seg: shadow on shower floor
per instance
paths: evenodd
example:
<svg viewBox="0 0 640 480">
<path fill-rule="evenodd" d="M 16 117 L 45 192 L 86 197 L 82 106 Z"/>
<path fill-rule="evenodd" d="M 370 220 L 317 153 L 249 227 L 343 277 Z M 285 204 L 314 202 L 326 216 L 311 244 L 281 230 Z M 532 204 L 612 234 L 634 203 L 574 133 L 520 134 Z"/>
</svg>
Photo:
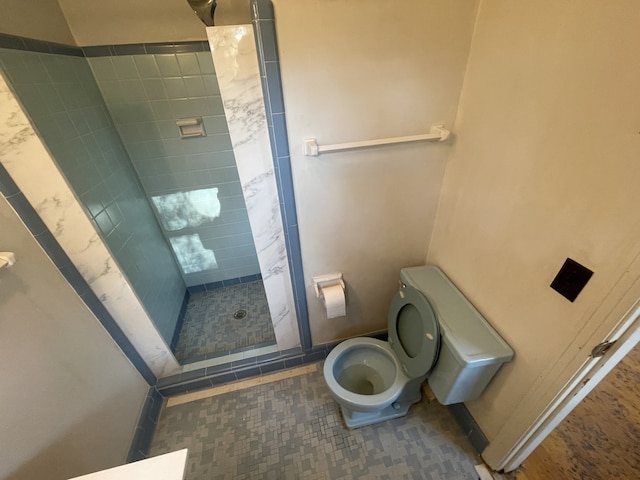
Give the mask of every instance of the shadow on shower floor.
<svg viewBox="0 0 640 480">
<path fill-rule="evenodd" d="M 180 363 L 189 363 L 226 354 L 247 347 L 275 344 L 275 336 L 262 281 L 244 283 L 204 292 L 193 293 L 189 299 L 183 324 L 176 348 L 175 355 Z"/>
</svg>

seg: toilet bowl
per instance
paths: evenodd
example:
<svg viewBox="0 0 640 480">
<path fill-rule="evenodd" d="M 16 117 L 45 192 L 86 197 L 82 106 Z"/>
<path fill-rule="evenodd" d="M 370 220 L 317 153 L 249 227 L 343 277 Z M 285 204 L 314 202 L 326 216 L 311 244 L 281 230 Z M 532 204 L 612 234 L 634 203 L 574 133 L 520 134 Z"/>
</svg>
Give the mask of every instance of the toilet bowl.
<svg viewBox="0 0 640 480">
<path fill-rule="evenodd" d="M 334 400 L 338 403 L 347 427 L 355 428 L 406 415 L 410 406 L 421 400 L 421 384 L 427 379 L 438 401 L 444 404 L 459 403 L 477 398 L 502 364 L 513 357 L 513 351 L 437 266 L 429 265 L 401 270 L 401 288 L 392 299 L 388 314 L 388 341 L 365 337 L 352 338 L 339 343 L 327 356 L 323 369 L 324 377 Z"/>
<path fill-rule="evenodd" d="M 338 399 L 339 403 L 351 409 L 357 409 L 367 413 L 381 410 L 396 400 L 402 387 L 409 379 L 400 371 L 401 367 L 387 342 L 371 338 L 355 338 L 343 342 L 332 350 L 330 361 L 325 363 L 325 367 L 333 370 L 325 377 L 331 384 L 331 390 Z"/>
</svg>

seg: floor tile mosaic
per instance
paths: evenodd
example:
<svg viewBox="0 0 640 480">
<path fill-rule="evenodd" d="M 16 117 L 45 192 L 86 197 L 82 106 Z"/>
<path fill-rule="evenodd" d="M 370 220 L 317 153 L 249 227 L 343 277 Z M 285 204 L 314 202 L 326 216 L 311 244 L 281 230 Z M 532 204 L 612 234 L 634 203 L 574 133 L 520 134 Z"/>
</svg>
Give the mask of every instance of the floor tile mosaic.
<svg viewBox="0 0 640 480">
<path fill-rule="evenodd" d="M 199 359 L 212 354 L 227 352 L 240 348 L 275 341 L 275 337 L 263 284 L 258 281 L 236 285 L 205 292 L 192 293 L 190 297 L 175 354 L 177 359 L 182 362 L 192 359 Z M 241 310 L 247 314 L 242 318 L 235 318 L 234 314 Z"/>
<path fill-rule="evenodd" d="M 317 371 L 302 375 L 165 408 L 160 417 L 150 452 L 152 456 L 184 448 L 190 449 L 185 478 L 189 480 L 258 479 L 478 479 L 474 466 L 479 462 L 473 448 L 445 407 L 434 401 L 430 403 L 423 401 L 413 406 L 407 416 L 354 430 L 348 430 L 344 425 L 337 405 L 331 397 L 323 378 L 321 364 Z"/>
</svg>

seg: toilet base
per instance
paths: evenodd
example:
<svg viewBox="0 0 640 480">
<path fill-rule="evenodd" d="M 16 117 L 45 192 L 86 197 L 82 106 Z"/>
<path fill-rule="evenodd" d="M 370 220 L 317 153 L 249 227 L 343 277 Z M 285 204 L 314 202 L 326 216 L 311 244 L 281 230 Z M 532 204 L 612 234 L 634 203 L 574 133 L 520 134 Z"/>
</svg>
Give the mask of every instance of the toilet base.
<svg viewBox="0 0 640 480">
<path fill-rule="evenodd" d="M 390 405 L 378 411 L 372 412 L 357 411 L 340 404 L 340 410 L 346 425 L 349 429 L 353 429 L 404 416 L 408 413 L 410 407 L 421 400 L 421 384 L 423 379 L 413 379 L 415 380 L 406 385 L 403 393 Z"/>
</svg>

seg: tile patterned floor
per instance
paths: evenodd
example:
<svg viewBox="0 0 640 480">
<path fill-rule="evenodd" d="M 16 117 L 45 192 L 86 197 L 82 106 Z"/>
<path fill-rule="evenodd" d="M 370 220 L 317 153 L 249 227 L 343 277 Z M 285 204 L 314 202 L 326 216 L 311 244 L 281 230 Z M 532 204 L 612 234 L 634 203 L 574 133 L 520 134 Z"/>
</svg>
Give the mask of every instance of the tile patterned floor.
<svg viewBox="0 0 640 480">
<path fill-rule="evenodd" d="M 208 355 L 226 352 L 240 348 L 275 341 L 275 337 L 262 281 L 240 284 L 210 291 L 191 294 L 175 354 L 180 362 L 196 359 L 202 359 Z M 240 309 L 246 310 L 247 314 L 243 319 L 235 319 L 233 313 Z"/>
<path fill-rule="evenodd" d="M 324 381 L 320 364 L 319 371 L 163 409 L 150 452 L 152 456 L 184 448 L 190 449 L 185 478 L 189 480 L 214 479 L 424 479 L 478 479 L 473 466 L 478 463 L 474 450 L 445 407 L 436 402 L 415 404 L 407 416 L 351 431 L 344 426 L 337 406 L 331 397 Z"/>
</svg>

